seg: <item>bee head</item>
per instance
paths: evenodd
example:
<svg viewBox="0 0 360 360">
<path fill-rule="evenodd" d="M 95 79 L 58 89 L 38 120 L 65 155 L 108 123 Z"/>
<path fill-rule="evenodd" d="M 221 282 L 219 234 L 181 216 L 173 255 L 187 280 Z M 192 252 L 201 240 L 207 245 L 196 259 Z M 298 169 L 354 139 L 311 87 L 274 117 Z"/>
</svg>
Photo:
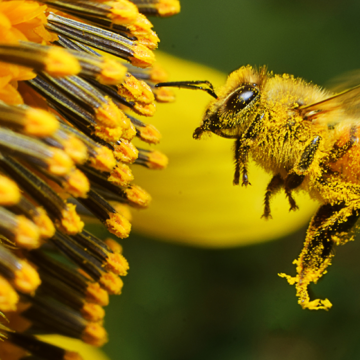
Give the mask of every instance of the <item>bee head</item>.
<svg viewBox="0 0 360 360">
<path fill-rule="evenodd" d="M 242 83 L 234 90 L 230 92 L 224 97 L 217 99 L 210 104 L 206 112 L 202 123 L 200 127 L 196 128 L 193 137 L 197 139 L 200 138 L 203 133 L 210 131 L 222 137 L 231 138 L 235 138 L 239 136 L 239 132 L 242 130 L 243 124 L 247 123 L 246 119 L 252 116 L 258 106 L 260 98 L 260 89 L 256 83 Z"/>
<path fill-rule="evenodd" d="M 174 82 L 160 83 L 154 86 L 159 87 L 167 86 L 191 89 L 203 90 L 215 98 L 209 105 L 201 124 L 194 132 L 193 137 L 198 140 L 204 132 L 210 132 L 214 133 L 222 137 L 231 138 L 238 138 L 248 122 L 258 114 L 261 95 L 261 91 L 266 81 L 268 75 L 266 66 L 256 69 L 250 66 L 244 66 L 230 74 L 225 84 L 220 88 L 216 94 L 211 83 L 207 81 L 196 81 Z"/>
</svg>

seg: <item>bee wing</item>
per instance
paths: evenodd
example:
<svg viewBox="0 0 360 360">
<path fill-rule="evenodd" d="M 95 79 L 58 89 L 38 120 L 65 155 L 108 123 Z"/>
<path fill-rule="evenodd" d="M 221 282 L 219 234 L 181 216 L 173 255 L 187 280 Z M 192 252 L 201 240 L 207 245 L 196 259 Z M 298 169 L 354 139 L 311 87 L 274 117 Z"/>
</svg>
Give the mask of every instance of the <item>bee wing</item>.
<svg viewBox="0 0 360 360">
<path fill-rule="evenodd" d="M 345 118 L 351 121 L 358 121 L 360 118 L 360 85 L 356 86 L 331 96 L 325 99 L 318 102 L 307 105 L 302 105 L 299 109 L 305 117 L 309 119 L 320 118 L 326 114 L 326 120 L 329 122 L 337 122 L 341 121 Z M 335 119 L 337 115 L 338 119 Z M 335 116 L 328 116 L 333 115 Z"/>
<path fill-rule="evenodd" d="M 331 79 L 326 83 L 325 87 L 333 93 L 335 94 L 343 92 L 344 90 L 351 89 L 356 86 L 360 84 L 360 71 L 359 69 L 357 70 L 352 70 L 341 74 Z"/>
</svg>

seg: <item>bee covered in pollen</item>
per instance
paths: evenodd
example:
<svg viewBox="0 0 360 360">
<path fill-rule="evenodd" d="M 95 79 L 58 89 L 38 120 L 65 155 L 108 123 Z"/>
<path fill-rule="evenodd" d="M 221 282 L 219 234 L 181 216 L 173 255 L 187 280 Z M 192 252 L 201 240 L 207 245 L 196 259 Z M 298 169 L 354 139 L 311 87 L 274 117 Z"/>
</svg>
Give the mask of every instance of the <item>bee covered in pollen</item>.
<svg viewBox="0 0 360 360">
<path fill-rule="evenodd" d="M 201 124 L 194 132 L 193 137 L 198 140 L 204 133 L 214 133 L 222 137 L 235 140 L 234 154 L 235 166 L 234 184 L 251 185 L 247 165 L 250 158 L 273 176 L 265 191 L 263 218 L 271 218 L 270 202 L 274 194 L 283 189 L 289 202 L 291 211 L 298 209 L 293 193 L 301 190 L 306 192 L 321 204 L 317 212 L 310 221 L 302 251 L 298 259 L 294 261 L 297 273 L 295 277 L 283 274 L 278 274 L 296 287 L 298 301 L 302 308 L 328 310 L 332 305 L 328 299 L 310 299 L 308 289 L 309 283 L 316 283 L 326 271 L 332 260 L 335 247 L 353 239 L 355 226 L 360 215 L 360 147 L 359 143 L 360 131 L 360 86 L 335 94 L 303 80 L 287 74 L 275 75 L 263 67 L 257 69 L 250 66 L 244 66 L 230 74 L 225 84 L 215 93 L 210 83 L 206 81 L 198 81 L 163 83 L 157 86 L 175 86 L 185 88 L 206 90 L 214 99 L 208 106 Z"/>
</svg>

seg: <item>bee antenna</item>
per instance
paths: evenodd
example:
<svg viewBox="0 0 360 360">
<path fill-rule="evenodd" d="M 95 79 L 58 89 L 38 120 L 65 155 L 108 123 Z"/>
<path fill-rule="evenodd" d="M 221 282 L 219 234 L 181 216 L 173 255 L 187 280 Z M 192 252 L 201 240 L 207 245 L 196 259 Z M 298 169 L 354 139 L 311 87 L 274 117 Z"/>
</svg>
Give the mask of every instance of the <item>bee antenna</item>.
<svg viewBox="0 0 360 360">
<path fill-rule="evenodd" d="M 219 97 L 216 94 L 212 84 L 208 81 L 178 81 L 176 82 L 164 82 L 156 84 L 155 87 L 175 87 L 188 89 L 199 90 L 203 90 L 216 99 Z M 202 85 L 207 85 L 205 86 L 200 86 Z"/>
</svg>

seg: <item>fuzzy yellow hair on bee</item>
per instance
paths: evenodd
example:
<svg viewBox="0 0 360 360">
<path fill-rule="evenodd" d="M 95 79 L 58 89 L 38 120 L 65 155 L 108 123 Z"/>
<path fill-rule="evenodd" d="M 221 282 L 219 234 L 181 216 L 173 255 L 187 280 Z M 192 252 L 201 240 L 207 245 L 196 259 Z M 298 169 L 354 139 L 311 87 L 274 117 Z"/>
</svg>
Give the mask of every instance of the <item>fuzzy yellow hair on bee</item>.
<svg viewBox="0 0 360 360">
<path fill-rule="evenodd" d="M 164 83 L 157 86 L 174 86 L 205 90 L 214 98 L 208 106 L 201 124 L 194 132 L 193 137 L 197 140 L 207 133 L 214 133 L 222 137 L 235 140 L 234 155 L 235 164 L 234 185 L 241 183 L 245 186 L 250 185 L 247 167 L 250 158 L 273 176 L 265 191 L 263 217 L 267 219 L 271 218 L 270 202 L 274 194 L 283 189 L 292 211 L 298 208 L 293 196 L 294 192 L 304 191 L 320 203 L 320 207 L 310 222 L 302 252 L 295 262 L 297 275 L 293 277 L 283 274 L 278 274 L 296 287 L 299 304 L 305 309 L 329 309 L 332 305 L 328 299 L 311 299 L 308 290 L 310 283 L 316 283 L 326 271 L 332 260 L 335 247 L 353 239 L 353 231 L 360 215 L 360 123 L 360 85 L 338 93 L 333 93 L 318 86 L 288 74 L 278 75 L 269 72 L 266 67 L 254 68 L 250 66 L 244 66 L 229 75 L 226 83 L 215 92 L 210 83 L 205 81 Z"/>
</svg>

